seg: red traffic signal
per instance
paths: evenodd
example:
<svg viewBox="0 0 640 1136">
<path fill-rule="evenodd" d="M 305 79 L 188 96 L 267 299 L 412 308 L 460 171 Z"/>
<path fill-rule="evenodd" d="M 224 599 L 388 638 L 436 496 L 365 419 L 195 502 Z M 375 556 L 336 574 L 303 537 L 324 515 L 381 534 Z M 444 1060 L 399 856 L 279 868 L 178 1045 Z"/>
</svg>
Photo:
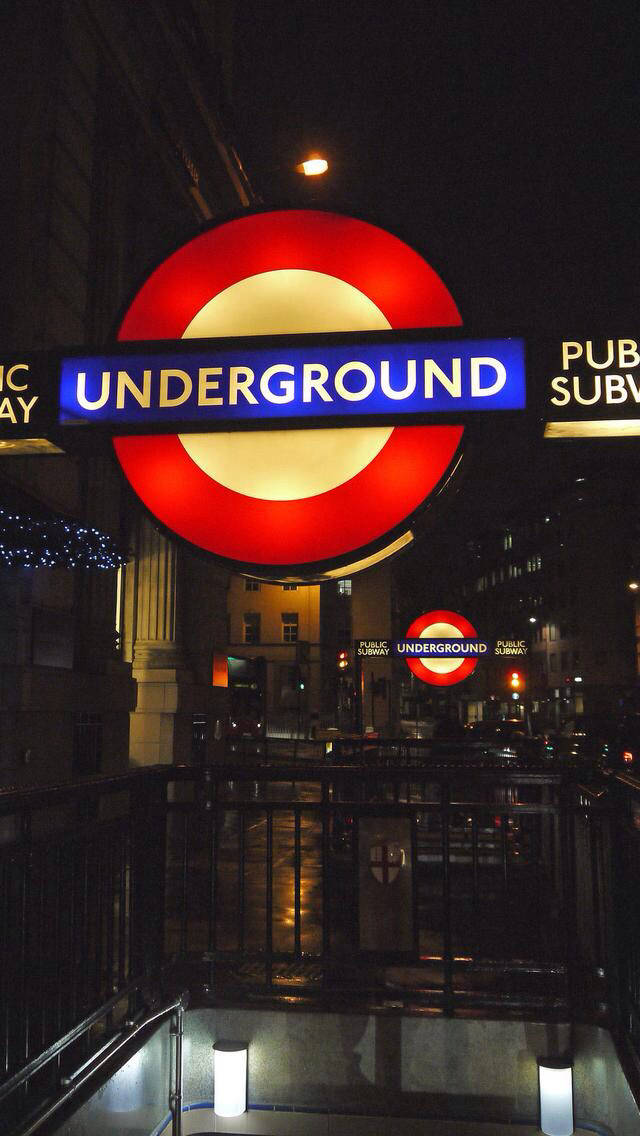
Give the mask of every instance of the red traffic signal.
<svg viewBox="0 0 640 1136">
<path fill-rule="evenodd" d="M 513 691 L 518 691 L 522 688 L 523 684 L 523 679 L 519 671 L 511 671 L 509 674 L 509 685 Z"/>
<path fill-rule="evenodd" d="M 349 665 L 349 658 L 348 651 L 342 648 L 337 655 L 337 665 L 339 670 L 345 670 Z"/>
</svg>

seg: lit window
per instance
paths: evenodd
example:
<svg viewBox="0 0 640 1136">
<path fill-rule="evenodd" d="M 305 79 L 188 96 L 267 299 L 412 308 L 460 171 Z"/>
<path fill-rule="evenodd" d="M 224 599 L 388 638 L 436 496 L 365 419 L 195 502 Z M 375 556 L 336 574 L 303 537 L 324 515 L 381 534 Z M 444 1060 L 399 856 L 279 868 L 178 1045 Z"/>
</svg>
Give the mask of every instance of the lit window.
<svg viewBox="0 0 640 1136">
<path fill-rule="evenodd" d="M 256 580 L 245 578 L 245 592 L 256 592 L 260 590 L 260 581 Z"/>
<path fill-rule="evenodd" d="M 503 546 L 504 550 L 508 550 L 512 548 L 513 542 L 513 538 L 511 533 L 506 533 L 503 539 Z"/>
<path fill-rule="evenodd" d="M 121 650 L 122 646 L 122 642 L 124 615 L 124 576 L 123 567 L 122 565 L 117 568 L 116 581 L 115 612 L 115 627 L 116 649 Z"/>
<path fill-rule="evenodd" d="M 282 634 L 283 642 L 288 643 L 295 643 L 298 639 L 298 612 L 286 612 L 282 614 Z"/>
<path fill-rule="evenodd" d="M 352 593 L 352 582 L 350 578 L 338 580 L 338 594 L 343 595 L 350 596 Z"/>
<path fill-rule="evenodd" d="M 243 619 L 243 641 L 247 644 L 256 644 L 260 642 L 260 613 L 249 612 L 244 614 Z"/>
</svg>

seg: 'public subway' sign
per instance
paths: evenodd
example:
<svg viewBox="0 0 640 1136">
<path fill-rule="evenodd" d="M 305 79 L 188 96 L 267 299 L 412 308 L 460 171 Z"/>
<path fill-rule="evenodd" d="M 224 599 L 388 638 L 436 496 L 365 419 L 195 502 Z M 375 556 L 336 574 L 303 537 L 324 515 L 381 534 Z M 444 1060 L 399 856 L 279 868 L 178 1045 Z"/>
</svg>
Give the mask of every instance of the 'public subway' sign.
<svg viewBox="0 0 640 1136">
<path fill-rule="evenodd" d="M 475 628 L 463 615 L 447 610 L 437 610 L 423 614 L 413 621 L 403 639 L 359 639 L 354 642 L 354 652 L 356 660 L 393 657 L 404 658 L 415 677 L 430 685 L 451 685 L 460 682 L 472 673 L 480 659 L 494 655 L 513 657 L 528 654 L 528 647 L 525 639 L 499 639 L 492 648 L 489 642 L 480 638 Z"/>
<path fill-rule="evenodd" d="M 631 338 L 565 339 L 547 365 L 547 372 L 551 367 L 546 414 L 545 437 L 579 437 L 640 436 L 640 355 L 638 339 Z"/>
</svg>

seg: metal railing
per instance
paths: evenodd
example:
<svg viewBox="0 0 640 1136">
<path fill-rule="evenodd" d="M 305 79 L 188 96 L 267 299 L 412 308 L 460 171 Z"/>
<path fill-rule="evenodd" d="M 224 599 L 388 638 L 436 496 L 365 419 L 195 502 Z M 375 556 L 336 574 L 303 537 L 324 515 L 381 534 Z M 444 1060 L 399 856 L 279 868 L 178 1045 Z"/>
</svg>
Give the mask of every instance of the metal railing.
<svg viewBox="0 0 640 1136">
<path fill-rule="evenodd" d="M 492 768 L 419 762 L 413 753 L 394 763 L 391 750 L 378 748 L 360 764 L 330 764 L 325 757 L 288 763 L 280 750 L 271 761 L 244 759 L 207 767 L 160 767 L 54 787 L 0 792 L 0 1062 L 4 1082 L 0 1091 L 4 1116 L 19 1116 L 59 1091 L 65 1078 L 143 1008 L 170 967 L 178 980 L 218 1002 L 255 995 L 346 1004 L 423 1005 L 448 1015 L 466 1008 L 575 1019 L 616 1018 L 638 1048 L 640 973 L 640 907 L 626 899 L 626 887 L 637 871 L 640 836 L 630 798 L 640 807 L 640 784 L 580 785 L 567 770 Z M 392 941 L 381 932 L 392 924 Z"/>
</svg>

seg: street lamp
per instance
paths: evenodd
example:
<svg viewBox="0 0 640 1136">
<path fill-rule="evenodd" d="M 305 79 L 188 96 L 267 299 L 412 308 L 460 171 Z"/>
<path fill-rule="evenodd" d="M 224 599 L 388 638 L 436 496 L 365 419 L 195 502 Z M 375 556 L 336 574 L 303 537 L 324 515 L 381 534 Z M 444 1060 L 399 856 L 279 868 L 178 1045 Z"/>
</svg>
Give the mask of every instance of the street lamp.
<svg viewBox="0 0 640 1136">
<path fill-rule="evenodd" d="M 296 172 L 308 177 L 318 176 L 324 174 L 328 169 L 328 161 L 320 155 L 316 153 L 312 153 L 300 163 L 296 165 Z"/>
</svg>

